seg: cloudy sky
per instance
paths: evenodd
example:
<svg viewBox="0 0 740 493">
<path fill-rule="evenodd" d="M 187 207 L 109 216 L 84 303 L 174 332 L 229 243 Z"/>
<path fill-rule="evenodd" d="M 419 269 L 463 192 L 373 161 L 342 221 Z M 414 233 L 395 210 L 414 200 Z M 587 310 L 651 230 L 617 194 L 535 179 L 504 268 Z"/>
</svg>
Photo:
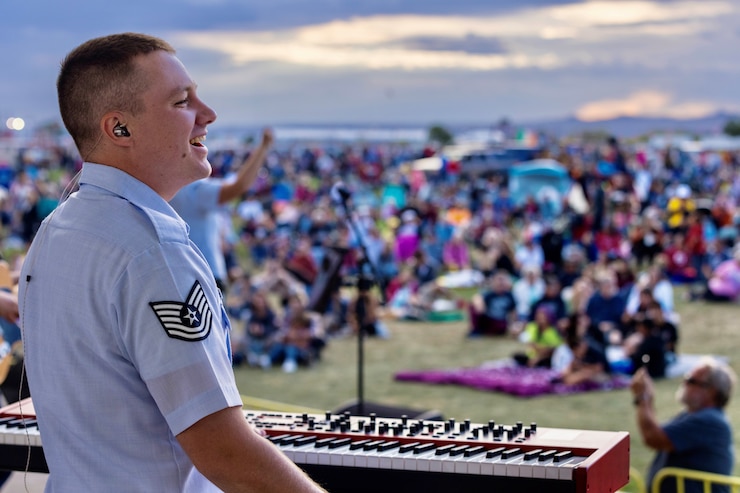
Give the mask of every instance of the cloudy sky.
<svg viewBox="0 0 740 493">
<path fill-rule="evenodd" d="M 695 117 L 719 111 L 740 112 L 740 0 L 665 1 L 451 0 L 142 0 L 85 1 L 79 0 L 6 0 L 0 22 L 0 122 L 13 115 L 25 118 L 30 125 L 58 119 L 54 84 L 60 60 L 70 49 L 88 38 L 115 32 L 136 31 L 162 36 L 172 43 L 198 85 L 200 94 L 219 114 L 217 125 L 277 125 L 295 123 L 473 123 L 488 124 L 504 118 L 520 122 L 575 116 L 593 121 L 621 115 Z"/>
</svg>

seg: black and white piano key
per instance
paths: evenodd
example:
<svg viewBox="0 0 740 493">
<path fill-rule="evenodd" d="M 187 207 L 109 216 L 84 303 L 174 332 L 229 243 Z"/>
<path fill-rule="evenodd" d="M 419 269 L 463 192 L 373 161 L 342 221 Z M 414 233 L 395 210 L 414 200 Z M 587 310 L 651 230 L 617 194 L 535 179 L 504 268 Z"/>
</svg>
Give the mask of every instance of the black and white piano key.
<svg viewBox="0 0 740 493">
<path fill-rule="evenodd" d="M 24 446 L 41 447 L 41 439 L 37 421 L 33 418 L 15 419 L 6 420 L 0 426 L 0 444 L 7 445 L 17 445 Z"/>
<path fill-rule="evenodd" d="M 284 434 L 270 439 L 296 464 L 323 465 L 346 467 L 373 468 L 388 470 L 400 470 L 457 474 L 566 480 L 574 480 L 573 471 L 586 457 L 575 456 L 569 451 L 541 450 L 525 451 L 517 447 L 498 447 L 490 450 L 478 445 L 438 445 L 428 442 L 419 442 L 404 444 L 392 439 L 382 440 L 361 439 L 357 440 L 347 437 L 333 437 L 317 439 L 309 435 Z"/>
</svg>

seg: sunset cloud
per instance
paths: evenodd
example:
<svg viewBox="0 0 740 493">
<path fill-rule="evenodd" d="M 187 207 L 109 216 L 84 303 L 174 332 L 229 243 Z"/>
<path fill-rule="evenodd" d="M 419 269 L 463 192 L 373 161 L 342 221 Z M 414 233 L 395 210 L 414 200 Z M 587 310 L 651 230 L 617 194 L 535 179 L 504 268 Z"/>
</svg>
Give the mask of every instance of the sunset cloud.
<svg viewBox="0 0 740 493">
<path fill-rule="evenodd" d="M 339 20 L 295 28 L 255 32 L 181 32 L 178 41 L 193 48 L 221 52 L 238 65 L 266 61 L 322 67 L 352 67 L 358 69 L 394 69 L 413 70 L 436 69 L 493 70 L 536 68 L 548 70 L 576 64 L 597 64 L 615 61 L 647 65 L 658 63 L 656 55 L 669 58 L 679 56 L 682 46 L 679 37 L 698 36 L 713 30 L 711 21 L 735 11 L 730 3 L 721 1 L 660 3 L 644 1 L 594 1 L 581 4 L 524 9 L 500 15 L 482 16 L 381 15 Z"/>
<path fill-rule="evenodd" d="M 586 121 L 598 121 L 621 117 L 669 117 L 683 119 L 696 118 L 706 116 L 721 109 L 715 103 L 704 101 L 674 101 L 672 95 L 660 91 L 646 90 L 631 94 L 621 99 L 610 99 L 591 102 L 584 105 L 576 111 L 576 116 L 580 119 Z"/>
<path fill-rule="evenodd" d="M 740 107 L 740 66 L 736 52 L 740 22 L 740 3 L 736 0 L 460 0 L 375 0 L 371 2 L 338 2 L 334 0 L 187 0 L 185 8 L 172 8 L 172 3 L 131 0 L 128 10 L 113 2 L 99 2 L 38 0 L 32 3 L 17 2 L 0 17 L 0 42 L 14 49 L 0 52 L 1 120 L 21 115 L 27 122 L 59 120 L 55 84 L 59 63 L 70 49 L 87 39 L 106 33 L 134 30 L 160 36 L 172 43 L 199 87 L 199 94 L 218 111 L 217 126 L 287 122 L 479 122 L 485 126 L 504 117 L 516 121 L 539 121 L 573 115 L 596 120 L 618 115 L 691 117 L 717 111 L 732 111 Z M 78 12 L 82 9 L 98 21 L 94 27 Z"/>
</svg>

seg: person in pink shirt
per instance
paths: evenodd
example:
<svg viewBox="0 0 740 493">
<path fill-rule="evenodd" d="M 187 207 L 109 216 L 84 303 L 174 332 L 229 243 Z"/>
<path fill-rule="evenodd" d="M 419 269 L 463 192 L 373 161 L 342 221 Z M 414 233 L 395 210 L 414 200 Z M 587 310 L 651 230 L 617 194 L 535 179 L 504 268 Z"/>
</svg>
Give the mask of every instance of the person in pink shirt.
<svg viewBox="0 0 740 493">
<path fill-rule="evenodd" d="M 733 249 L 733 258 L 720 263 L 713 272 L 708 282 L 708 289 L 705 295 L 705 298 L 712 301 L 736 301 L 740 295 L 740 244 Z"/>
<path fill-rule="evenodd" d="M 454 271 L 464 270 L 470 268 L 470 258 L 468 246 L 464 237 L 463 230 L 457 228 L 450 239 L 443 245 L 443 262 L 447 270 Z"/>
</svg>

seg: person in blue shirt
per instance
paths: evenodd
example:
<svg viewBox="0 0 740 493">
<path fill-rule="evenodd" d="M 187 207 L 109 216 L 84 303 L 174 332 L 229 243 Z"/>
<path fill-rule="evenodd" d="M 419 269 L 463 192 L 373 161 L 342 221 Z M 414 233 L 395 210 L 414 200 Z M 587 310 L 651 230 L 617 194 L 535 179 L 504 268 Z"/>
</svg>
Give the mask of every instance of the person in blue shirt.
<svg viewBox="0 0 740 493">
<path fill-rule="evenodd" d="M 47 491 L 300 492 L 324 491 L 246 421 L 231 365 L 230 327 L 219 292 L 207 261 L 188 236 L 188 226 L 167 202 L 183 187 L 212 173 L 204 140 L 217 114 L 199 98 L 196 85 L 168 42 L 144 34 L 122 33 L 92 39 L 75 48 L 63 61 L 57 82 L 61 116 L 83 159 L 78 189 L 44 220 L 25 258 L 19 282 L 19 308 L 28 378 L 49 471 Z"/>
<path fill-rule="evenodd" d="M 665 424 L 658 421 L 654 401 L 654 386 L 646 367 L 642 367 L 634 374 L 631 384 L 639 432 L 645 445 L 657 452 L 649 470 L 647 484 L 651 485 L 657 472 L 664 467 L 677 467 L 731 476 L 734 465 L 734 445 L 732 428 L 723 410 L 729 402 L 737 376 L 730 367 L 715 359 L 706 357 L 687 373 L 677 393 L 677 398 L 685 409 Z M 659 493 L 672 493 L 676 491 L 675 480 L 666 477 Z M 704 492 L 700 482 L 686 481 L 686 493 Z M 729 490 L 716 484 L 712 489 L 713 493 Z"/>
<path fill-rule="evenodd" d="M 212 270 L 219 288 L 225 292 L 229 279 L 225 255 L 224 243 L 231 227 L 229 215 L 224 213 L 226 204 L 240 197 L 246 193 L 254 181 L 274 139 L 271 128 L 263 129 L 262 139 L 258 147 L 252 152 L 233 177 L 223 179 L 211 177 L 199 180 L 185 186 L 170 200 L 170 204 L 186 222 L 190 229 L 190 237 L 203 254 Z"/>
<path fill-rule="evenodd" d="M 468 337 L 477 337 L 483 335 L 504 335 L 508 333 L 512 324 L 516 319 L 516 302 L 511 291 L 511 285 L 510 278 L 506 272 L 497 270 L 489 279 L 486 286 L 472 297 L 468 307 L 470 327 Z"/>
<path fill-rule="evenodd" d="M 592 322 L 588 334 L 593 341 L 605 347 L 609 345 L 620 344 L 624 337 L 624 331 L 621 323 L 626 304 L 624 297 L 620 294 L 616 276 L 612 271 L 606 271 L 598 274 L 596 279 L 597 289 L 588 300 L 586 307 L 586 313 Z"/>
</svg>

